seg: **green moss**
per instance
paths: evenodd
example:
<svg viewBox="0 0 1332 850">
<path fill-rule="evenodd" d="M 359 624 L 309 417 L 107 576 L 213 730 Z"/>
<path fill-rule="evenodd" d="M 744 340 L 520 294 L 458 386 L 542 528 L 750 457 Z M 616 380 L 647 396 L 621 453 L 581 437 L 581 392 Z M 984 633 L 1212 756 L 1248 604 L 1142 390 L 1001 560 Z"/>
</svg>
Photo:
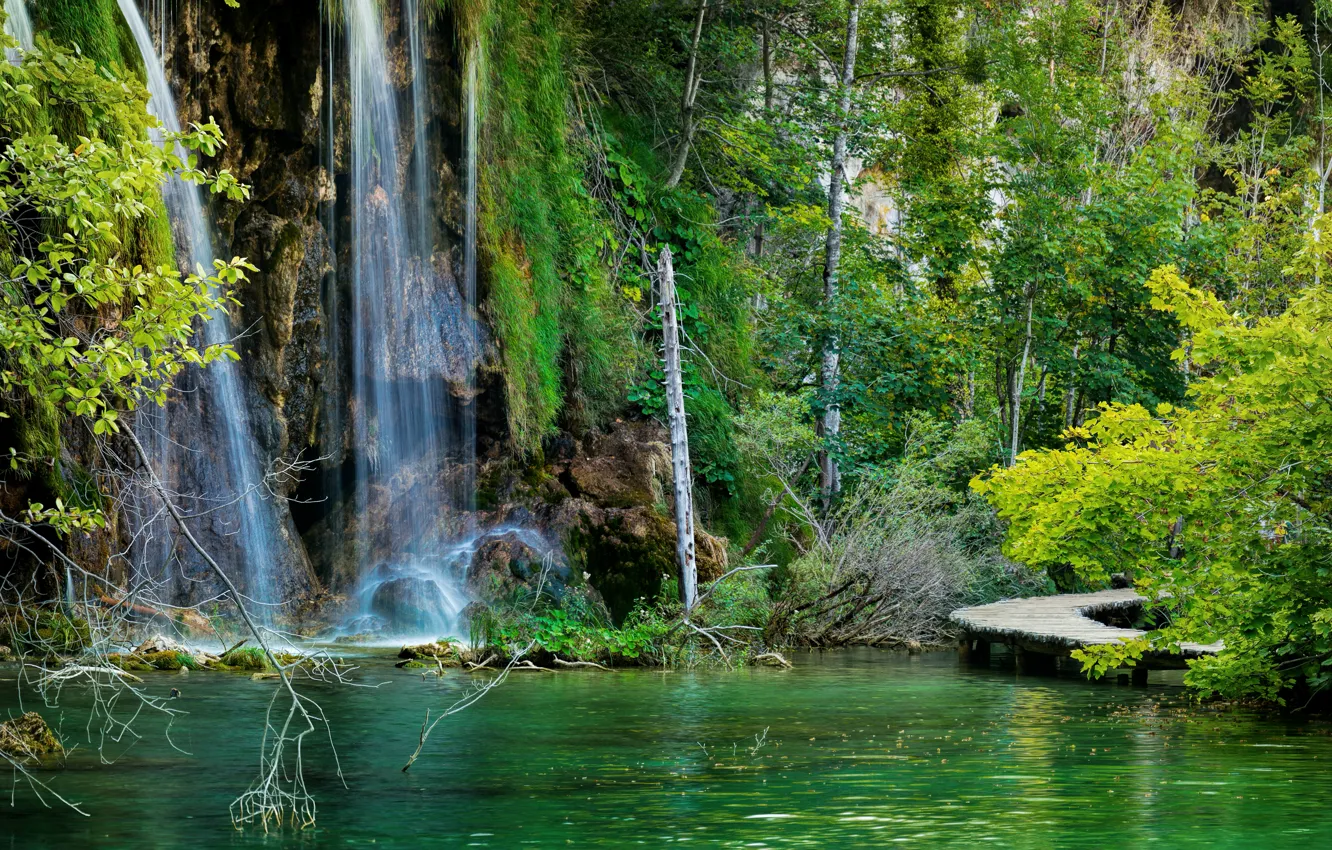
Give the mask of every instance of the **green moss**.
<svg viewBox="0 0 1332 850">
<path fill-rule="evenodd" d="M 77 47 L 82 54 L 109 68 L 139 72 L 142 64 L 127 24 L 115 0 L 43 0 L 39 3 L 31 4 L 35 27 L 58 43 Z"/>
<path fill-rule="evenodd" d="M 532 451 L 555 427 L 562 411 L 570 427 L 585 428 L 622 403 L 629 370 L 621 365 L 637 351 L 624 306 L 618 300 L 600 253 L 611 231 L 603 210 L 583 185 L 587 153 L 579 147 L 576 124 L 570 119 L 572 95 L 565 63 L 565 37 L 548 5 L 529 1 L 491 6 L 483 29 L 487 68 L 484 78 L 483 105 L 486 160 L 481 163 L 479 234 L 490 270 L 486 303 L 503 354 L 511 439 L 521 449 Z"/>
<path fill-rule="evenodd" d="M 171 672 L 186 669 L 202 669 L 203 665 L 195 658 L 185 653 L 173 650 L 167 650 L 162 652 L 150 653 L 145 653 L 138 657 L 145 663 L 154 670 Z"/>
<path fill-rule="evenodd" d="M 0 635 L 7 634 L 6 640 L 21 654 L 47 655 L 52 653 L 62 655 L 75 655 L 87 648 L 91 639 L 90 626 L 82 618 L 72 617 L 57 609 L 45 609 L 37 612 L 35 616 L 16 616 L 0 621 Z"/>
<path fill-rule="evenodd" d="M 120 653 L 107 655 L 107 662 L 120 669 L 129 672 L 150 672 L 156 668 L 143 659 L 133 654 L 121 654 Z"/>
<path fill-rule="evenodd" d="M 266 672 L 273 671 L 273 667 L 261 647 L 241 647 L 224 654 L 220 660 L 226 667 L 248 672 Z"/>
<path fill-rule="evenodd" d="M 135 76 L 142 80 L 143 66 L 132 37 L 115 0 L 47 0 L 30 5 L 38 34 L 66 47 L 75 47 L 113 77 Z M 89 509 L 102 506 L 97 484 L 83 468 L 61 468 L 61 415 L 39 395 L 16 414 L 14 426 L 18 451 L 40 461 L 18 473 L 37 471 L 45 488 L 66 503 Z M 142 134 L 142 126 L 128 126 L 107 111 L 80 104 L 56 105 L 58 98 L 44 98 L 38 91 L 39 106 L 14 116 L 19 126 L 4 128 L 7 133 L 53 133 L 70 145 L 83 135 L 114 142 L 128 134 Z M 158 191 L 145 200 L 154 210 L 153 214 L 131 220 L 127 218 L 112 222 L 115 239 L 106 241 L 98 260 L 114 254 L 128 254 L 131 260 L 146 265 L 175 265 L 175 253 L 169 217 Z M 58 80 L 45 85 L 60 85 Z"/>
<path fill-rule="evenodd" d="M 565 548 L 572 563 L 589 574 L 589 581 L 600 593 L 615 622 L 622 622 L 641 600 L 654 601 L 662 594 L 663 578 L 675 574 L 675 525 L 650 509 L 636 515 L 609 515 L 601 525 L 585 522 L 566 535 Z"/>
</svg>

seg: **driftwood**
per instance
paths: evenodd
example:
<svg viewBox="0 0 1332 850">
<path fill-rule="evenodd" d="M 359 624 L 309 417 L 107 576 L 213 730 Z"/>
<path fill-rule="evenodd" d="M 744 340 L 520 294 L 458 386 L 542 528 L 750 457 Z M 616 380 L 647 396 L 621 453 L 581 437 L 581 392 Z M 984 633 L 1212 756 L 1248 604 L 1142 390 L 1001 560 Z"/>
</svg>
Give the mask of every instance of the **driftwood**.
<svg viewBox="0 0 1332 850">
<path fill-rule="evenodd" d="M 470 672 L 475 672 L 484 669 L 493 669 L 489 665 L 499 659 L 496 654 L 491 653 L 479 663 L 473 662 L 466 662 L 465 667 Z"/>
<path fill-rule="evenodd" d="M 197 631 L 212 631 L 212 623 L 196 611 L 186 608 L 170 611 L 140 603 L 132 603 L 126 600 L 118 599 L 102 593 L 98 598 L 101 603 L 113 609 L 120 608 L 146 617 L 155 618 L 159 617 L 169 620 L 179 619 L 191 628 Z"/>
</svg>

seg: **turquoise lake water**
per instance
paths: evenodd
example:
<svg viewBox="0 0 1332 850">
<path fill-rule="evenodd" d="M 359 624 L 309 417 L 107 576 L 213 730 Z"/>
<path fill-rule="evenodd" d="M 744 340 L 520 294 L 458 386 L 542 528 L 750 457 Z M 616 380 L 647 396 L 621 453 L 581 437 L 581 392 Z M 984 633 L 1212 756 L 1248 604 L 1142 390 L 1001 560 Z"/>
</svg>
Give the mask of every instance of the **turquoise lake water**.
<svg viewBox="0 0 1332 850">
<path fill-rule="evenodd" d="M 1010 669 L 968 670 L 952 655 L 858 651 L 794 657 L 796 670 L 517 673 L 471 710 L 443 721 L 409 774 L 399 770 L 414 748 L 425 710 L 447 707 L 474 683 L 470 675 L 452 670 L 441 680 L 394 668 L 389 658 L 366 658 L 357 676 L 375 689 L 306 685 L 328 713 L 348 787 L 337 782 L 326 746 L 314 745 L 306 775 L 320 802 L 318 827 L 295 835 L 233 830 L 227 807 L 256 775 L 261 720 L 275 685 L 225 673 L 149 676 L 148 689 L 182 691 L 172 739 L 188 756 L 166 745 L 160 720 L 140 719 L 141 741 L 106 747 L 115 762 L 103 765 L 86 737 L 87 702 L 67 689 L 60 710 L 43 710 L 77 748 L 63 768 L 44 770 L 41 776 L 90 814 L 85 819 L 61 807 L 44 808 L 21 783 L 0 809 L 0 848 L 575 847 L 657 847 L 679 843 L 710 847 L 1178 847 L 1239 848 L 1332 847 L 1332 724 L 1318 719 L 1280 719 L 1194 707 L 1179 687 L 1091 684 L 1076 678 L 1017 677 Z M 11 669 L 0 668 L 0 710 L 11 715 L 19 706 Z"/>
</svg>

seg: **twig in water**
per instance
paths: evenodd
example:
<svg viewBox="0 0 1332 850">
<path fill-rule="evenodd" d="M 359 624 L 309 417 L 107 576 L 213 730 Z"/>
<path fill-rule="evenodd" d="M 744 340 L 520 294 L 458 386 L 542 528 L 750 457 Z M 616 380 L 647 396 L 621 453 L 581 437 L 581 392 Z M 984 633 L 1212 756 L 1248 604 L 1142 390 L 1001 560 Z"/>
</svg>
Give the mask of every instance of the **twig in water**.
<svg viewBox="0 0 1332 850">
<path fill-rule="evenodd" d="M 511 660 L 495 678 L 465 696 L 431 721 L 431 713 L 428 709 L 421 728 L 417 747 L 403 767 L 401 772 L 407 772 L 420 756 L 429 737 L 436 725 L 447 717 L 460 712 L 471 706 L 504 681 L 517 663 L 537 644 L 534 640 L 523 650 L 515 654 Z M 487 661 L 494 660 L 492 655 Z"/>
<path fill-rule="evenodd" d="M 588 667 L 609 672 L 612 672 L 610 668 L 595 662 L 585 661 L 567 661 L 556 656 L 553 659 L 555 665 L 565 667 Z"/>
</svg>

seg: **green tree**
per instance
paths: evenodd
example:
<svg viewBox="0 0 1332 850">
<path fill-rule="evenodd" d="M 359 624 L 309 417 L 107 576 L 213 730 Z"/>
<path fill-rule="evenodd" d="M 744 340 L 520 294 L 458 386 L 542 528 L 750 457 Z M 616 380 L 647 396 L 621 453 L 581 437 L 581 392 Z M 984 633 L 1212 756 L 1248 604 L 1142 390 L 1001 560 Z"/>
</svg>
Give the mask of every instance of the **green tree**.
<svg viewBox="0 0 1332 850">
<path fill-rule="evenodd" d="M 1015 467 L 972 482 L 1010 524 L 1006 552 L 1032 565 L 1048 569 L 1070 566 L 1085 582 L 1102 582 L 1115 571 L 1129 571 L 1144 594 L 1171 610 L 1170 626 L 1150 634 L 1150 643 L 1165 650 L 1183 641 L 1226 643 L 1220 656 L 1193 662 L 1186 680 L 1206 694 L 1277 696 L 1300 675 L 1315 692 L 1332 684 L 1332 596 L 1327 579 L 1332 565 L 1332 407 L 1332 345 L 1325 330 L 1332 318 L 1332 294 L 1324 283 L 1309 287 L 1281 315 L 1252 318 L 1234 315 L 1215 295 L 1189 287 L 1172 266 L 1154 272 L 1149 284 L 1154 308 L 1175 316 L 1190 333 L 1190 349 L 1174 353 L 1206 367 L 1190 388 L 1189 407 L 1107 404 L 1087 426 L 1073 430 L 1066 447 L 1025 453 Z M 1105 652 L 1119 658 L 1135 648 L 1124 646 L 1088 653 L 1087 667 L 1106 668 Z M 1308 278 L 1311 268 L 1326 265 L 1323 254 L 1305 253 L 1294 272 Z"/>
</svg>

